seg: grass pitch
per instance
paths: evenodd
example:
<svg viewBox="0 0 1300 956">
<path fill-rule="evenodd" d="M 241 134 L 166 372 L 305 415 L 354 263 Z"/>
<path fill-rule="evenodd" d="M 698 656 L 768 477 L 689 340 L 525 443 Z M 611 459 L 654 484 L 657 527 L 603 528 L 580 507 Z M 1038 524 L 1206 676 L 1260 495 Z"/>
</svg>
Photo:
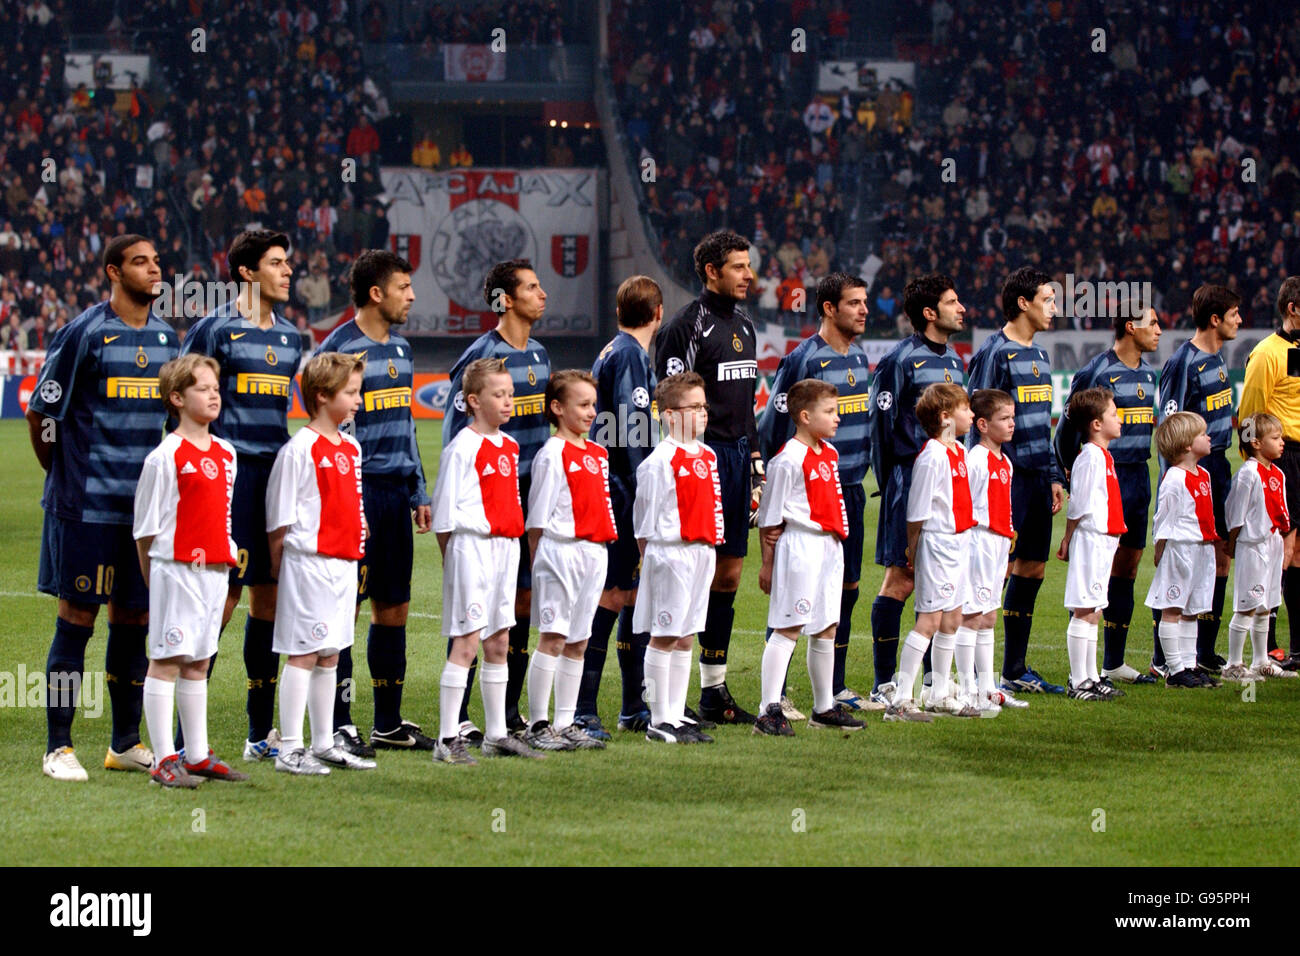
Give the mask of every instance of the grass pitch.
<svg viewBox="0 0 1300 956">
<path fill-rule="evenodd" d="M 198 791 L 162 792 L 139 774 L 109 773 L 100 763 L 109 739 L 109 703 L 97 720 L 78 715 L 73 737 L 90 782 L 60 785 L 40 774 L 46 729 L 41 708 L 0 706 L 0 865 L 519 865 L 914 864 L 1289 865 L 1292 855 L 1270 824 L 1276 803 L 1300 768 L 1300 680 L 1261 683 L 1252 702 L 1233 684 L 1212 692 L 1137 687 L 1114 705 L 1032 696 L 1030 709 L 989 720 L 938 720 L 932 725 L 883 724 L 877 715 L 862 732 L 843 737 L 797 725 L 795 739 L 754 738 L 747 728 L 719 728 L 714 746 L 665 747 L 619 732 L 607 751 L 552 755 L 543 761 L 484 760 L 474 769 L 433 765 L 427 754 L 381 752 L 378 771 L 301 779 L 238 761 L 245 732 L 241 606 L 227 630 L 209 698 L 210 735 L 215 749 L 253 775 L 245 786 L 206 782 Z M 0 483 L 8 499 L 0 519 L 0 672 L 41 671 L 52 632 L 56 602 L 35 592 L 41 521 L 41 478 L 22 421 L 0 421 Z M 437 684 L 446 646 L 439 632 L 440 564 L 433 535 L 417 537 L 404 716 L 437 730 Z M 766 600 L 757 587 L 757 549 L 751 542 L 730 654 L 729 685 L 747 709 L 757 705 Z M 1054 560 L 1037 604 L 1029 661 L 1049 679 L 1065 683 L 1064 567 Z M 868 498 L 868 553 L 848 665 L 848 685 L 864 692 L 872 684 L 869 613 L 882 573 L 871 561 L 878 498 Z M 365 616 L 358 626 L 358 697 L 353 710 L 366 733 L 372 711 L 364 654 Z M 1149 616 L 1138 606 L 1128 662 L 1141 667 L 1151 651 Z M 602 687 L 601 714 L 611 725 L 618 711 L 619 676 L 611 650 Z M 810 702 L 802 642 L 791 669 L 791 694 L 805 712 Z M 421 446 L 432 484 L 441 430 L 428 422 L 420 427 Z M 102 668 L 106 621 L 103 613 L 88 651 L 88 669 Z M 1136 586 L 1140 601 L 1152 573 L 1148 552 Z M 1065 516 L 1059 515 L 1052 542 L 1059 542 Z M 470 716 L 482 718 L 476 691 Z"/>
</svg>

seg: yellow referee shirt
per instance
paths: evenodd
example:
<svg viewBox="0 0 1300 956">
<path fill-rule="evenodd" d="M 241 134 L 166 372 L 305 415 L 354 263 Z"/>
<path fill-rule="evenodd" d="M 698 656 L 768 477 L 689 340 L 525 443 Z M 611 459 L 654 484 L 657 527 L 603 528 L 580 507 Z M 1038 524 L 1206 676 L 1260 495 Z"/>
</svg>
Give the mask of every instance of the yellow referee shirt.
<svg viewBox="0 0 1300 956">
<path fill-rule="evenodd" d="M 1238 421 L 1259 412 L 1268 412 L 1281 420 L 1285 439 L 1300 442 L 1300 347 L 1276 332 L 1259 342 L 1251 352 L 1246 365 L 1243 390 L 1238 410 Z M 1288 374 L 1289 367 L 1294 367 L 1297 375 Z"/>
</svg>

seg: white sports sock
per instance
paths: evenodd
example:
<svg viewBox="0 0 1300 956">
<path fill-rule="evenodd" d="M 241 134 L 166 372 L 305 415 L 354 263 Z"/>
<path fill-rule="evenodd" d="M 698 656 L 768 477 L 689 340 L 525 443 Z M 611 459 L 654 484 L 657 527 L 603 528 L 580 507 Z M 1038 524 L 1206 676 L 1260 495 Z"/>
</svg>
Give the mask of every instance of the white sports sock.
<svg viewBox="0 0 1300 956">
<path fill-rule="evenodd" d="M 899 673 L 896 683 L 896 696 L 900 699 L 911 699 L 913 694 L 915 678 L 920 669 L 925 651 L 931 641 L 914 630 L 909 632 L 903 643 L 900 653 Z"/>
<path fill-rule="evenodd" d="M 555 711 L 554 726 L 558 731 L 573 724 L 583 672 L 583 660 L 561 656 L 557 663 L 554 685 Z"/>
<path fill-rule="evenodd" d="M 670 654 L 669 669 L 670 705 L 671 709 L 669 719 L 676 727 L 684 724 L 686 703 L 692 659 L 692 652 L 688 650 L 673 650 Z"/>
<path fill-rule="evenodd" d="M 505 700 L 508 677 L 508 666 L 503 663 L 489 663 L 485 661 L 480 667 L 480 682 L 485 714 L 485 740 L 501 740 L 507 733 L 505 714 Z"/>
<path fill-rule="evenodd" d="M 155 758 L 155 767 L 165 758 L 175 753 L 173 738 L 173 712 L 175 697 L 175 686 L 173 682 L 158 678 L 146 676 L 143 691 L 143 709 L 151 745 Z"/>
<path fill-rule="evenodd" d="M 286 754 L 304 746 L 304 720 L 308 700 L 311 670 L 287 663 L 280 678 L 281 752 Z"/>
<path fill-rule="evenodd" d="M 329 750 L 334 744 L 333 716 L 335 687 L 337 682 L 337 666 L 323 667 L 317 664 L 310 673 L 310 684 L 308 694 L 308 709 L 312 734 L 312 752 L 318 754 Z"/>
<path fill-rule="evenodd" d="M 982 628 L 976 632 L 976 666 L 979 692 L 986 695 L 996 689 L 997 676 L 994 661 L 994 628 Z"/>
<path fill-rule="evenodd" d="M 558 661 L 558 657 L 545 654 L 539 649 L 532 654 L 527 677 L 529 724 L 531 726 L 548 719 L 550 699 Z"/>
<path fill-rule="evenodd" d="M 668 721 L 671 708 L 670 699 L 670 672 L 671 652 L 647 646 L 644 659 L 645 700 L 651 713 L 651 725 L 655 726 Z"/>
<path fill-rule="evenodd" d="M 806 660 L 813 693 L 813 708 L 816 713 L 824 713 L 832 709 L 835 702 L 832 690 L 834 663 L 834 640 L 833 633 L 831 637 L 819 639 L 809 636 L 806 654 Z"/>
<path fill-rule="evenodd" d="M 713 687 L 725 683 L 726 675 L 726 664 L 712 665 L 706 664 L 701 661 L 699 668 L 701 684 L 701 688 Z"/>
<path fill-rule="evenodd" d="M 1089 629 L 1086 662 L 1088 678 L 1095 682 L 1100 680 L 1097 657 L 1099 624 L 1092 624 Z"/>
<path fill-rule="evenodd" d="M 459 711 L 468 682 L 468 668 L 454 663 L 449 660 L 445 664 L 440 680 L 440 694 L 439 705 L 440 721 L 439 738 L 445 740 L 459 735 Z"/>
<path fill-rule="evenodd" d="M 1243 657 L 1246 638 L 1253 625 L 1253 615 L 1235 612 L 1230 620 L 1228 630 L 1228 649 L 1227 666 L 1238 666 L 1243 664 Z"/>
<path fill-rule="evenodd" d="M 1197 665 L 1197 650 L 1198 620 L 1192 620 L 1180 620 L 1180 640 L 1182 655 L 1182 663 L 1184 668 L 1191 669 Z"/>
<path fill-rule="evenodd" d="M 1160 642 L 1166 661 L 1166 666 L 1171 676 L 1185 668 L 1182 659 L 1181 636 L 1181 624 L 1177 621 L 1169 622 L 1161 620 L 1158 626 L 1158 634 Z"/>
<path fill-rule="evenodd" d="M 1267 653 L 1268 633 L 1270 621 L 1270 615 L 1266 613 L 1254 615 L 1251 630 L 1252 660 L 1252 667 L 1261 666 L 1269 660 Z"/>
<path fill-rule="evenodd" d="M 975 664 L 977 637 L 974 629 L 960 625 L 956 632 L 955 660 L 959 683 L 959 688 L 962 693 L 969 695 L 974 693 L 976 689 L 976 671 Z"/>
<path fill-rule="evenodd" d="M 760 716 L 765 713 L 768 705 L 780 702 L 782 686 L 785 680 L 789 665 L 798 642 L 774 631 L 766 642 L 762 656 L 761 671 L 761 687 Z"/>
<path fill-rule="evenodd" d="M 949 696 L 950 686 L 950 672 L 952 665 L 956 640 L 955 634 L 940 632 L 935 633 L 931 646 L 931 663 L 933 678 L 931 693 L 931 700 L 942 700 Z"/>
<path fill-rule="evenodd" d="M 176 681 L 176 708 L 183 729 L 186 749 L 186 762 L 196 764 L 207 759 L 209 748 L 207 718 L 207 679 L 191 680 L 181 677 Z"/>
<path fill-rule="evenodd" d="M 1088 640 L 1089 632 L 1095 633 L 1095 625 L 1090 626 L 1078 618 L 1072 616 L 1067 625 L 1066 641 L 1069 661 L 1070 679 L 1075 687 L 1089 679 L 1087 666 Z"/>
</svg>

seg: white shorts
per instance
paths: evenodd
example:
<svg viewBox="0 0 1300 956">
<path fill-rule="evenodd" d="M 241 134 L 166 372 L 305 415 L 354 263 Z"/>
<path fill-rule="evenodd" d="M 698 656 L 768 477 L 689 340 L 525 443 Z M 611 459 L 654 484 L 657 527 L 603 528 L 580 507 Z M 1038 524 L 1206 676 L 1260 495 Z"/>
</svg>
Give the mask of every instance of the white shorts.
<svg viewBox="0 0 1300 956">
<path fill-rule="evenodd" d="M 642 560 L 640 583 L 633 614 L 633 632 L 648 633 L 653 637 L 681 637 L 693 635 L 704 629 L 710 588 L 715 571 L 716 557 L 714 547 L 703 543 L 667 544 L 651 541 L 646 544 Z"/>
<path fill-rule="evenodd" d="M 186 662 L 206 660 L 216 654 L 228 584 L 228 569 L 224 566 L 197 571 L 189 563 L 151 557 L 150 564 L 147 657 L 151 660 L 180 658 Z"/>
<path fill-rule="evenodd" d="M 1155 571 L 1147 594 L 1146 605 L 1154 609 L 1179 609 L 1186 617 L 1209 612 L 1212 608 L 1215 571 L 1215 555 L 1213 542 L 1193 542 L 1167 541 L 1161 560 Z"/>
<path fill-rule="evenodd" d="M 1002 590 L 1006 579 L 1011 539 L 982 527 L 977 526 L 969 529 L 970 543 L 970 598 L 962 609 L 964 615 L 981 614 L 998 609 L 1001 605 Z"/>
<path fill-rule="evenodd" d="M 767 625 L 774 629 L 800 627 L 803 634 L 814 635 L 838 624 L 843 583 L 843 545 L 833 534 L 787 525 L 776 545 Z"/>
<path fill-rule="evenodd" d="M 1281 576 L 1284 551 L 1284 543 L 1281 535 L 1274 533 L 1262 541 L 1256 542 L 1237 541 L 1235 550 L 1233 598 L 1235 611 L 1246 612 L 1258 609 L 1271 610 L 1281 605 Z"/>
<path fill-rule="evenodd" d="M 1079 528 L 1071 538 L 1065 590 L 1064 604 L 1066 608 L 1087 611 L 1108 607 L 1108 587 L 1114 558 L 1119 542 L 1119 536 L 1103 534 Z"/>
<path fill-rule="evenodd" d="M 914 608 L 917 613 L 957 610 L 971 600 L 970 585 L 970 565 L 971 553 L 969 533 L 949 534 L 922 530 L 914 559 Z"/>
<path fill-rule="evenodd" d="M 539 541 L 532 565 L 532 618 L 541 632 L 563 635 L 568 643 L 577 643 L 589 639 L 594 615 L 604 588 L 608 559 L 608 550 L 605 544 L 583 540 L 567 541 L 556 540 L 543 534 Z"/>
<path fill-rule="evenodd" d="M 484 640 L 501 630 L 511 628 L 515 623 L 515 601 L 520 549 L 518 539 L 498 536 L 483 536 L 460 532 L 452 534 L 447 544 L 443 568 L 442 595 L 442 635 L 457 638 L 480 630 L 479 638 Z"/>
<path fill-rule="evenodd" d="M 356 591 L 357 561 L 306 553 L 285 547 L 282 557 L 277 591 L 276 614 L 272 649 L 276 654 L 301 655 L 313 653 L 329 655 L 353 646 L 357 598 Z"/>
</svg>

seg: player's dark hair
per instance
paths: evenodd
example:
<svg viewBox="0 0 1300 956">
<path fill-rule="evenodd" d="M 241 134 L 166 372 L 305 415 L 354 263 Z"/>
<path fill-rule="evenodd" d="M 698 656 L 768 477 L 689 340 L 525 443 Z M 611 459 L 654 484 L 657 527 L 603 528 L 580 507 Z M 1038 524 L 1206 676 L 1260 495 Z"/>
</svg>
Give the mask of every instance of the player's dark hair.
<svg viewBox="0 0 1300 956">
<path fill-rule="evenodd" d="M 1276 300 L 1276 306 L 1279 318 L 1284 319 L 1287 314 L 1287 307 L 1293 304 L 1300 308 L 1300 276 L 1289 276 L 1282 283 L 1279 289 Z"/>
<path fill-rule="evenodd" d="M 1168 416 L 1155 430 L 1155 438 L 1158 452 L 1169 463 L 1175 463 L 1188 451 L 1196 437 L 1208 430 L 1205 420 L 1197 412 L 1179 411 Z"/>
<path fill-rule="evenodd" d="M 398 273 L 409 275 L 415 270 L 408 260 L 388 250 L 378 249 L 367 249 L 360 253 L 351 266 L 349 277 L 350 290 L 354 306 L 360 308 L 371 303 L 370 290 L 378 286 L 382 291 L 393 274 Z"/>
<path fill-rule="evenodd" d="M 634 275 L 624 280 L 618 288 L 616 295 L 616 310 L 618 325 L 623 328 L 636 329 L 650 325 L 663 301 L 662 292 L 658 284 L 648 276 Z"/>
<path fill-rule="evenodd" d="M 501 374 L 510 375 L 505 366 L 505 360 L 500 358 L 482 358 L 473 361 L 468 364 L 462 376 L 462 384 L 461 393 L 464 398 L 466 409 L 469 410 L 468 396 L 473 395 L 478 395 L 487 385 L 489 378 L 494 375 Z"/>
<path fill-rule="evenodd" d="M 126 251 L 129 247 L 141 242 L 152 243 L 149 238 L 138 234 L 125 234 L 113 238 L 105 246 L 103 254 L 102 266 L 107 276 L 107 267 L 112 266 L 120 270 L 125 261 Z"/>
<path fill-rule="evenodd" d="M 159 372 L 159 390 L 164 405 L 170 418 L 179 421 L 179 409 L 169 400 L 172 393 L 182 393 L 196 383 L 198 367 L 208 367 L 220 383 L 220 366 L 215 358 L 198 352 L 191 352 L 163 364 Z"/>
<path fill-rule="evenodd" d="M 824 319 L 824 304 L 829 303 L 837 308 L 845 292 L 855 288 L 867 289 L 867 283 L 862 277 L 842 272 L 833 272 L 826 276 L 818 283 L 815 304 L 818 320 Z"/>
<path fill-rule="evenodd" d="M 242 266 L 256 272 L 260 260 L 270 248 L 278 246 L 288 251 L 291 247 L 289 237 L 283 233 L 266 229 L 246 230 L 235 237 L 228 250 L 227 259 L 232 278 L 237 282 L 242 280 L 239 270 Z"/>
<path fill-rule="evenodd" d="M 1004 316 L 1007 321 L 1015 320 L 1022 312 L 1017 302 L 1022 297 L 1032 302 L 1040 287 L 1051 283 L 1051 276 L 1042 270 L 1029 266 L 1023 266 L 1010 274 L 1005 281 L 1001 290 L 1001 303 Z"/>
<path fill-rule="evenodd" d="M 362 354 L 330 352 L 317 354 L 308 361 L 301 375 L 301 389 L 304 408 L 309 416 L 315 418 L 322 399 L 328 401 L 344 388 L 351 376 L 356 373 L 364 373 L 365 360 Z"/>
<path fill-rule="evenodd" d="M 697 244 L 694 250 L 694 264 L 696 272 L 702 283 L 707 284 L 708 278 L 705 267 L 712 265 L 720 272 L 730 252 L 749 252 L 750 241 L 731 230 L 719 230 L 709 234 Z"/>
<path fill-rule="evenodd" d="M 596 378 L 588 371 L 579 369 L 566 369 L 551 373 L 544 394 L 544 406 L 543 411 L 546 422 L 557 427 L 559 423 L 558 417 L 552 408 L 552 402 L 564 402 L 570 389 L 578 382 L 585 382 L 595 390 L 597 386 Z"/>
<path fill-rule="evenodd" d="M 956 288 L 951 276 L 941 273 L 933 273 L 912 278 L 906 285 L 903 291 L 903 311 L 915 331 L 922 332 L 928 323 L 923 314 L 926 308 L 934 309 L 937 314 L 939 300 L 947 290 Z"/>
<path fill-rule="evenodd" d="M 970 404 L 976 423 L 981 419 L 989 420 L 1004 406 L 1014 406 L 1014 400 L 1011 395 L 1001 389 L 979 389 L 972 394 Z"/>
<path fill-rule="evenodd" d="M 831 383 L 818 379 L 808 378 L 795 383 L 786 393 L 787 412 L 792 422 L 797 426 L 800 412 L 811 407 L 816 403 L 826 398 L 836 398 L 839 394 L 837 388 Z"/>
<path fill-rule="evenodd" d="M 1212 316 L 1217 316 L 1221 319 L 1241 301 L 1240 296 L 1225 286 L 1205 284 L 1196 289 L 1192 298 L 1193 317 L 1198 330 L 1208 330 Z"/>
<path fill-rule="evenodd" d="M 1239 449 L 1243 456 L 1247 458 L 1253 457 L 1255 453 L 1251 443 L 1275 432 L 1279 434 L 1283 434 L 1283 428 L 1280 419 L 1267 412 L 1258 412 L 1243 419 L 1238 427 L 1239 443 Z"/>
<path fill-rule="evenodd" d="M 484 282 L 483 295 L 490 309 L 498 311 L 499 294 L 503 294 L 513 298 L 518 287 L 522 281 L 518 273 L 524 270 L 535 271 L 530 260 L 520 258 L 500 262 L 491 267 L 486 275 Z"/>
<path fill-rule="evenodd" d="M 655 391 L 655 401 L 661 414 L 671 408 L 675 408 L 682 395 L 688 390 L 695 388 L 704 389 L 705 385 L 704 379 L 697 373 L 693 371 L 686 371 L 667 377 L 659 382 Z"/>
<path fill-rule="evenodd" d="M 1114 401 L 1114 393 L 1109 389 L 1101 387 L 1095 387 L 1078 391 L 1070 400 L 1067 411 L 1067 417 L 1070 423 L 1083 440 L 1087 440 L 1092 422 L 1102 418 L 1108 405 Z"/>
<path fill-rule="evenodd" d="M 933 383 L 925 389 L 918 400 L 915 409 L 918 420 L 929 437 L 937 438 L 943 431 L 942 418 L 944 414 L 952 415 L 961 406 L 969 404 L 970 400 L 965 390 L 954 383 Z"/>
<path fill-rule="evenodd" d="M 1130 310 L 1118 311 L 1113 320 L 1112 326 L 1116 342 L 1123 339 L 1128 333 L 1127 325 L 1131 322 L 1141 322 L 1149 308 L 1145 308 L 1135 301 Z"/>
</svg>

